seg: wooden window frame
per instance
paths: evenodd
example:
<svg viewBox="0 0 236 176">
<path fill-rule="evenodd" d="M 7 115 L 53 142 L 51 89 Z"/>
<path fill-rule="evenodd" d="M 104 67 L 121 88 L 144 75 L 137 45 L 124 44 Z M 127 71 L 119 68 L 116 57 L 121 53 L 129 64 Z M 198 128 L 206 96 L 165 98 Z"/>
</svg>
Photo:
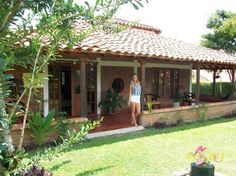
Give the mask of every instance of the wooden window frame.
<svg viewBox="0 0 236 176">
<path fill-rule="evenodd" d="M 157 68 L 156 71 L 157 69 L 156 76 L 157 74 L 156 80 L 157 78 L 156 83 L 157 90 L 156 88 L 157 94 L 160 97 L 166 98 L 169 98 L 173 96 L 174 96 L 175 93 L 177 93 L 177 91 L 179 91 L 179 81 L 180 81 L 179 77 L 180 79 L 179 72 L 180 74 L 179 69 L 165 68 Z M 170 95 L 166 95 L 166 74 L 169 70 L 170 72 L 171 77 L 170 80 Z M 159 89 L 160 83 L 159 85 L 160 75 L 160 70 L 164 71 L 163 72 L 163 78 L 162 83 L 163 81 L 162 88 L 162 95 L 160 95 Z M 176 80 L 175 80 L 175 74 L 174 76 L 176 70 L 177 71 L 177 75 L 178 74 L 176 79 L 178 80 Z M 175 88 L 175 82 L 176 81 L 176 84 L 177 82 L 177 87 Z M 176 91 L 175 89 L 176 89 L 177 89 Z"/>
</svg>

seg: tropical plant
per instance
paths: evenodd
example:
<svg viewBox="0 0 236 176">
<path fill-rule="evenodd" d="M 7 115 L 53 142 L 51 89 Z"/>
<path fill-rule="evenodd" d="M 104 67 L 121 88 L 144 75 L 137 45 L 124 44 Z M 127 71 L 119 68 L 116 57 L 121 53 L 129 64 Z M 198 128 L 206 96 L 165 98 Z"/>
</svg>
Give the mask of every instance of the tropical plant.
<svg viewBox="0 0 236 176">
<path fill-rule="evenodd" d="M 114 111 L 118 108 L 122 108 L 125 107 L 126 103 L 126 102 L 122 96 L 116 91 L 113 89 L 108 89 L 106 92 L 104 99 L 100 101 L 98 106 L 106 109 L 106 112 L 110 114 L 116 112 Z"/>
<path fill-rule="evenodd" d="M 61 140 L 57 141 L 55 141 L 55 145 L 47 148 L 44 150 L 40 150 L 34 153 L 34 155 L 30 157 L 25 157 L 26 162 L 21 162 L 18 166 L 18 171 L 19 173 L 27 171 L 35 165 L 38 167 L 41 163 L 39 162 L 48 160 L 51 161 L 52 159 L 61 155 L 63 151 L 69 150 L 72 146 L 72 145 L 77 144 L 84 140 L 86 135 L 91 130 L 100 125 L 103 120 L 103 118 L 99 119 L 101 120 L 97 120 L 84 122 L 78 126 L 77 127 L 78 129 L 76 130 L 73 128 L 69 130 L 68 131 L 66 136 L 61 136 Z"/>
<path fill-rule="evenodd" d="M 194 164 L 198 166 L 200 165 L 203 166 L 209 166 L 211 163 L 211 161 L 219 162 L 223 161 L 223 159 L 224 157 L 222 153 L 214 152 L 211 153 L 207 153 L 206 150 L 207 148 L 203 146 L 199 146 L 193 153 L 189 153 L 188 156 L 191 160 L 194 160 Z"/>
<path fill-rule="evenodd" d="M 178 92 L 177 91 L 173 97 L 173 101 L 176 102 L 181 102 L 182 98 L 181 94 Z"/>
<path fill-rule="evenodd" d="M 56 125 L 53 126 L 55 111 L 54 109 L 48 113 L 46 117 L 42 117 L 40 112 L 35 113 L 29 120 L 29 127 L 32 134 L 32 136 L 39 146 L 41 146 L 43 143 L 46 136 L 47 135 L 55 131 L 57 127 L 56 126 Z"/>
</svg>

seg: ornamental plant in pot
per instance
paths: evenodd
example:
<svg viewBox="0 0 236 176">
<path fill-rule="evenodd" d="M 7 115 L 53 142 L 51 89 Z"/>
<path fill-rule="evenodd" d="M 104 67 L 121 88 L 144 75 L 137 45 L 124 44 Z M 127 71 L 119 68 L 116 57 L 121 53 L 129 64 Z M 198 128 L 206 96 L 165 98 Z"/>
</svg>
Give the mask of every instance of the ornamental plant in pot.
<svg viewBox="0 0 236 176">
<path fill-rule="evenodd" d="M 100 102 L 98 106 L 104 108 L 105 108 L 106 112 L 109 114 L 113 114 L 117 108 L 118 108 L 122 109 L 121 108 L 125 107 L 126 103 L 126 102 L 122 96 L 116 91 L 113 89 L 108 89 L 106 92 L 105 96 Z"/>
<path fill-rule="evenodd" d="M 180 105 L 180 101 L 181 103 L 182 98 L 181 94 L 178 92 L 177 91 L 173 97 L 173 107 L 179 107 Z"/>
<path fill-rule="evenodd" d="M 215 152 L 209 153 L 206 152 L 206 147 L 200 146 L 195 150 L 195 152 L 189 154 L 189 157 L 195 160 L 192 164 L 191 162 L 191 176 L 214 176 L 215 174 L 215 167 L 211 162 L 211 161 L 220 162 L 223 160 L 223 154 Z"/>
</svg>

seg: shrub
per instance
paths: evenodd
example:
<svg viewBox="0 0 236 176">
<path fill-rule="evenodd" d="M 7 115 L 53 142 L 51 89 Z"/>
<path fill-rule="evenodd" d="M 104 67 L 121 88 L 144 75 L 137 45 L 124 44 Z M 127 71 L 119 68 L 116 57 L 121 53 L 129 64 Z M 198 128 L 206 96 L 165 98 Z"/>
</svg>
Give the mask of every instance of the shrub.
<svg viewBox="0 0 236 176">
<path fill-rule="evenodd" d="M 56 130 L 56 126 L 51 125 L 53 124 L 53 123 L 55 112 L 55 110 L 51 110 L 46 117 L 42 117 L 41 115 L 42 114 L 38 112 L 33 115 L 33 117 L 31 117 L 29 121 L 29 125 L 32 135 L 32 136 L 36 141 L 39 146 L 41 146 L 42 145 L 47 134 L 52 132 Z"/>
<path fill-rule="evenodd" d="M 119 93 L 112 89 L 108 89 L 106 92 L 106 94 L 104 98 L 100 101 L 99 106 L 100 107 L 105 108 L 107 113 L 112 114 L 110 113 L 114 113 L 117 108 L 118 108 L 122 109 L 121 108 L 125 107 L 126 103 L 126 101 L 124 99 Z"/>
<path fill-rule="evenodd" d="M 217 82 L 216 84 L 215 91 L 215 95 L 219 95 L 224 96 L 228 95 L 232 90 L 232 83 L 228 82 Z M 203 94 L 212 95 L 213 89 L 213 83 L 200 83 L 200 93 Z M 196 83 L 193 83 L 192 86 L 192 91 L 195 92 L 196 88 Z"/>
</svg>

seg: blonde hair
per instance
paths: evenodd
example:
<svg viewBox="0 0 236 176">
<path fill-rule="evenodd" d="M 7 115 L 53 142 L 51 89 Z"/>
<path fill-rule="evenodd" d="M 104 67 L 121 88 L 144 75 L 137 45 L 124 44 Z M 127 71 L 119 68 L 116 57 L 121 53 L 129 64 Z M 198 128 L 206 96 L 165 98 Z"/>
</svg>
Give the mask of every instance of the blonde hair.
<svg viewBox="0 0 236 176">
<path fill-rule="evenodd" d="M 138 78 L 138 75 L 137 74 L 133 74 L 132 77 L 131 82 L 131 86 L 132 92 L 134 90 L 134 86 L 137 84 L 140 84 L 140 82 Z M 136 82 L 133 81 L 133 77 L 136 76 L 137 78 Z"/>
</svg>

